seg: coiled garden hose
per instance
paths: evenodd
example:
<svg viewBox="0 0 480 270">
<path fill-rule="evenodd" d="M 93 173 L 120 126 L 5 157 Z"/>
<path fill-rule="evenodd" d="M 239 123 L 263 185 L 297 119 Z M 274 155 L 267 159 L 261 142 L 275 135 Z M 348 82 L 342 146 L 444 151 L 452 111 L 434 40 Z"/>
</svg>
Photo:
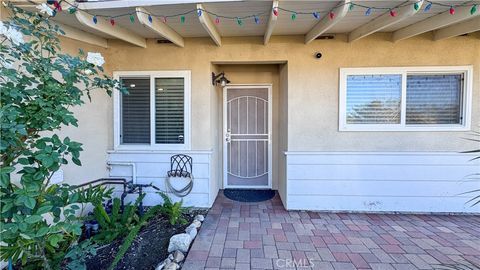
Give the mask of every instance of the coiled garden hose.
<svg viewBox="0 0 480 270">
<path fill-rule="evenodd" d="M 193 188 L 193 175 L 189 174 L 191 175 L 186 177 L 180 177 L 182 178 L 189 179 L 189 180 L 188 184 L 184 187 L 180 189 L 177 189 L 172 186 L 171 181 L 172 178 L 178 178 L 176 177 L 166 177 L 166 181 L 165 179 L 167 189 L 172 193 L 178 197 L 184 197 L 188 195 L 191 191 Z"/>
</svg>

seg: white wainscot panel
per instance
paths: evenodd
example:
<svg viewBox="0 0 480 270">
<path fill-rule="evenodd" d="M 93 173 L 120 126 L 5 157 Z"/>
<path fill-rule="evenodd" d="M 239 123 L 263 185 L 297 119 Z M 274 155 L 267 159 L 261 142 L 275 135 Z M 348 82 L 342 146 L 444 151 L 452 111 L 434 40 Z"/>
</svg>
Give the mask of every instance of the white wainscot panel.
<svg viewBox="0 0 480 270">
<path fill-rule="evenodd" d="M 165 182 L 167 173 L 170 169 L 170 157 L 178 153 L 162 152 L 163 153 L 143 151 L 143 152 L 126 151 L 124 152 L 113 152 L 109 153 L 110 177 L 120 177 L 129 180 L 133 180 L 133 168 L 130 164 L 135 164 L 136 180 L 138 184 L 153 184 L 161 190 L 167 191 Z M 193 167 L 194 183 L 193 188 L 190 194 L 183 198 L 184 205 L 196 207 L 211 207 L 214 198 L 210 201 L 210 183 L 211 179 L 210 174 L 210 152 L 206 151 L 187 151 L 182 153 L 191 156 L 193 160 Z M 154 188 L 144 188 L 146 195 L 144 199 L 144 205 L 148 206 L 161 204 L 163 201 Z M 137 195 L 127 195 L 126 202 L 131 201 L 136 199 Z M 177 197 L 173 194 L 169 194 L 173 201 L 178 201 L 182 199 Z M 181 179 L 174 179 L 173 185 L 183 180 Z M 121 192 L 117 191 L 116 193 L 119 197 Z M 115 163 L 122 163 L 125 165 L 120 165 Z"/>
<path fill-rule="evenodd" d="M 474 207 L 466 202 L 475 195 L 463 193 L 480 188 L 480 181 L 469 179 L 468 175 L 480 173 L 480 160 L 471 161 L 473 156 L 468 154 L 432 152 L 365 153 L 353 152 L 344 153 L 340 152 L 287 152 L 287 188 L 289 209 L 347 211 L 432 212 L 445 212 L 480 213 L 480 204 Z"/>
</svg>

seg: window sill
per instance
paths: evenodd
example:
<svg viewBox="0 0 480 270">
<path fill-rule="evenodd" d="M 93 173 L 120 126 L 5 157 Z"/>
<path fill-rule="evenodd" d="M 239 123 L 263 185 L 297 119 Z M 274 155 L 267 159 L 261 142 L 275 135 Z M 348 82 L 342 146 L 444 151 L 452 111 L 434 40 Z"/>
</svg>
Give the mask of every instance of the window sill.
<svg viewBox="0 0 480 270">
<path fill-rule="evenodd" d="M 395 132 L 456 132 L 469 131 L 472 129 L 468 126 L 453 125 L 441 126 L 424 126 L 420 125 L 416 126 L 401 126 L 387 127 L 383 125 L 379 126 L 380 125 L 365 125 L 359 126 L 347 125 L 343 125 L 345 126 L 340 126 L 339 131 L 342 132 L 351 132 L 349 131 L 356 132 Z"/>
</svg>

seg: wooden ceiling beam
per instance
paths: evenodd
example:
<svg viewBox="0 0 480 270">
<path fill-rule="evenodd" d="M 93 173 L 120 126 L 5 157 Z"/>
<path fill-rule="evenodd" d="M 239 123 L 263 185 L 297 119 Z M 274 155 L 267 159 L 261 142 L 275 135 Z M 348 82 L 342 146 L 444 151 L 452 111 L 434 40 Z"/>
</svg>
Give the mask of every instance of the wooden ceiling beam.
<svg viewBox="0 0 480 270">
<path fill-rule="evenodd" d="M 272 35 L 274 29 L 276 25 L 278 17 L 273 14 L 273 10 L 278 10 L 279 1 L 278 0 L 274 0 L 272 5 L 272 9 L 270 12 L 270 16 L 267 25 L 266 31 L 264 37 L 264 45 L 268 44 L 269 41 Z"/>
<path fill-rule="evenodd" d="M 204 12 L 205 10 L 202 4 L 197 4 L 197 11 L 200 10 L 202 11 L 202 15 L 198 17 L 201 24 L 215 43 L 217 46 L 221 46 L 221 37 L 218 31 L 207 12 Z"/>
<path fill-rule="evenodd" d="M 425 33 L 430 31 L 448 26 L 457 23 L 470 19 L 472 19 L 476 16 L 480 15 L 480 11 L 474 14 L 470 14 L 471 6 L 463 6 L 455 8 L 455 14 L 450 14 L 448 10 L 440 14 L 431 17 L 419 22 L 403 28 L 393 32 L 392 39 L 395 42 Z"/>
<path fill-rule="evenodd" d="M 184 47 L 184 40 L 182 36 L 181 36 L 166 24 L 162 22 L 156 17 L 151 15 L 148 11 L 141 7 L 136 7 L 136 13 L 140 23 L 158 34 L 162 37 L 170 41 L 176 45 L 180 47 Z"/>
<path fill-rule="evenodd" d="M 440 40 L 449 38 L 478 31 L 480 31 L 480 17 L 476 17 L 476 18 L 456 24 L 434 31 L 434 40 Z"/>
<path fill-rule="evenodd" d="M 340 21 L 345 17 L 348 12 L 350 5 L 351 0 L 343 0 L 338 7 L 331 11 L 335 14 L 335 18 L 330 18 L 329 15 L 324 16 L 305 36 L 305 44 L 307 44 L 314 40 L 318 37 L 323 34 Z"/>
<path fill-rule="evenodd" d="M 420 10 L 422 5 L 424 1 L 422 0 L 420 1 L 414 0 L 419 6 L 418 10 L 415 11 L 413 0 L 411 5 L 402 6 L 396 9 L 398 15 L 394 17 L 390 15 L 390 11 L 387 12 L 350 32 L 348 36 L 348 42 L 352 42 L 362 38 L 379 31 L 413 16 Z"/>
<path fill-rule="evenodd" d="M 140 47 L 146 48 L 146 39 L 122 27 L 117 25 L 113 26 L 105 20 L 99 17 L 96 24 L 93 20 L 93 16 L 81 10 L 77 10 L 75 13 L 76 18 L 81 24 L 97 31 L 101 32 L 114 38 L 117 38 L 124 41 Z"/>
<path fill-rule="evenodd" d="M 73 27 L 56 22 L 53 22 L 61 29 L 66 33 L 62 36 L 64 36 L 68 38 L 84 42 L 90 44 L 106 48 L 108 47 L 106 39 L 98 36 Z"/>
</svg>

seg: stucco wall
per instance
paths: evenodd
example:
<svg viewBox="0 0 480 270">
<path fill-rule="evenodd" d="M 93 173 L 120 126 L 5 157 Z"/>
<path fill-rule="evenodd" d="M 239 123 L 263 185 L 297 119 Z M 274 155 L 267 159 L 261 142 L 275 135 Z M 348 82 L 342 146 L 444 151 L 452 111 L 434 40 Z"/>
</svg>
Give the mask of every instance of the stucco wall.
<svg viewBox="0 0 480 270">
<path fill-rule="evenodd" d="M 212 122 L 219 119 L 212 119 L 212 105 L 219 102 L 211 95 L 218 95 L 212 90 L 211 81 L 212 62 L 288 62 L 288 151 L 459 151 L 474 148 L 474 143 L 461 139 L 465 132 L 338 132 L 338 87 L 339 67 L 414 66 L 445 65 L 473 65 L 474 71 L 473 107 L 472 126 L 477 128 L 480 120 L 480 38 L 472 36 L 467 36 L 433 42 L 429 34 L 420 36 L 395 43 L 389 42 L 389 34 L 376 34 L 353 43 L 347 43 L 345 35 L 337 35 L 334 40 L 317 40 L 307 45 L 303 44 L 303 37 L 273 37 L 269 45 L 263 46 L 261 37 L 241 38 L 224 38 L 222 47 L 216 47 L 209 38 L 185 39 L 185 49 L 171 44 L 158 44 L 153 40 L 148 40 L 147 48 L 137 48 L 118 40 L 109 40 L 109 48 L 104 50 L 98 49 L 106 58 L 107 62 L 105 66 L 107 72 L 133 70 L 192 70 L 192 150 L 212 150 L 219 140 L 211 137 L 211 130 L 219 127 Z M 79 169 L 65 168 L 65 177 L 71 182 L 79 182 L 96 177 L 106 176 L 105 161 L 105 152 L 113 148 L 112 121 L 112 99 L 104 94 L 94 94 L 92 102 L 78 110 L 80 128 L 73 130 L 68 128 L 63 131 L 72 137 L 85 143 L 85 151 L 82 155 L 84 166 Z M 72 52 L 79 45 L 88 51 L 94 49 L 81 43 L 65 39 L 62 47 Z M 317 51 L 322 52 L 323 56 L 319 61 L 312 55 Z"/>
</svg>

